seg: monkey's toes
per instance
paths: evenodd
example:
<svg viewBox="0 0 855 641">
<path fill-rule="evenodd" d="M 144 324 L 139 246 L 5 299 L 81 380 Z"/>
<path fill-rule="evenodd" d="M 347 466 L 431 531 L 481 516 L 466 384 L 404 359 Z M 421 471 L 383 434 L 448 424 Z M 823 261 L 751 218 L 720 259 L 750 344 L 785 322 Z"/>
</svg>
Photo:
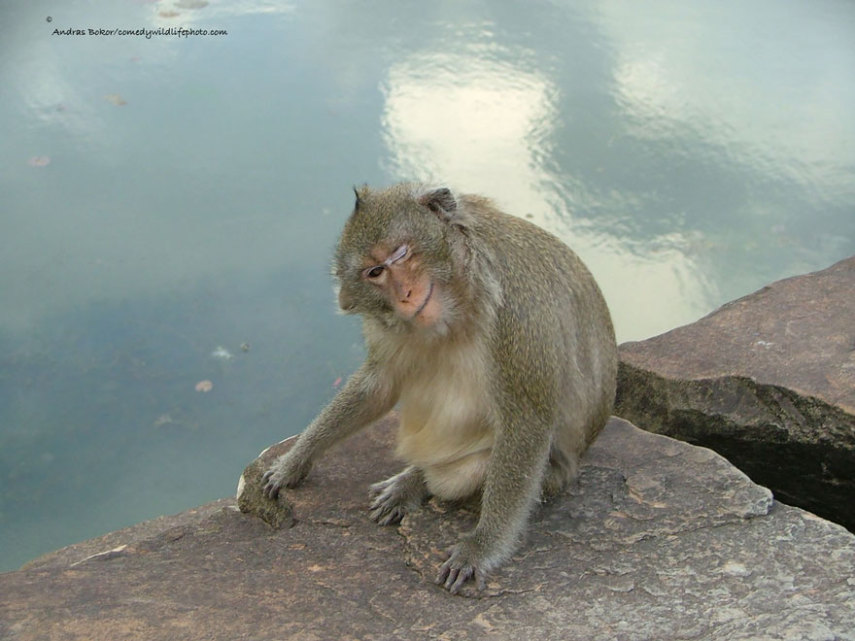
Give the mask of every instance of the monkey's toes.
<svg viewBox="0 0 855 641">
<path fill-rule="evenodd" d="M 399 524 L 407 512 L 402 506 L 396 506 L 392 507 L 386 506 L 372 506 L 370 514 L 370 518 L 381 526 L 395 525 Z"/>
<path fill-rule="evenodd" d="M 369 495 L 372 500 L 370 506 L 370 518 L 377 523 L 384 526 L 398 524 L 408 511 L 407 506 L 399 500 L 397 500 L 388 492 L 380 490 L 374 491 L 380 483 L 372 487 Z"/>
</svg>

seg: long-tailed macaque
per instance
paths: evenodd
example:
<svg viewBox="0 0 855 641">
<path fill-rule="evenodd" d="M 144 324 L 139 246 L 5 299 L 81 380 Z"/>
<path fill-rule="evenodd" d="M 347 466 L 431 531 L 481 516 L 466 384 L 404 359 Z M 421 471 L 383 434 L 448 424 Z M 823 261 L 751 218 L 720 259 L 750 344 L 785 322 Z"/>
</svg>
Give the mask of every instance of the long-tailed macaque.
<svg viewBox="0 0 855 641">
<path fill-rule="evenodd" d="M 402 472 L 371 487 L 370 518 L 383 525 L 397 523 L 431 495 L 451 500 L 480 495 L 480 516 L 476 528 L 462 537 L 438 572 L 437 582 L 454 594 L 471 578 L 483 590 L 486 574 L 510 557 L 525 530 L 529 514 L 539 500 L 560 493 L 575 476 L 580 456 L 609 419 L 615 393 L 617 351 L 610 315 L 597 284 L 579 258 L 561 241 L 533 224 L 499 211 L 488 199 L 415 184 L 400 184 L 383 191 L 357 189 L 355 208 L 343 230 L 333 261 L 342 311 L 362 315 L 367 358 L 332 401 L 262 477 L 264 495 L 276 500 L 281 488 L 298 486 L 309 472 L 313 461 L 335 442 L 374 422 L 399 403 L 401 413 L 396 454 L 408 463 Z"/>
</svg>

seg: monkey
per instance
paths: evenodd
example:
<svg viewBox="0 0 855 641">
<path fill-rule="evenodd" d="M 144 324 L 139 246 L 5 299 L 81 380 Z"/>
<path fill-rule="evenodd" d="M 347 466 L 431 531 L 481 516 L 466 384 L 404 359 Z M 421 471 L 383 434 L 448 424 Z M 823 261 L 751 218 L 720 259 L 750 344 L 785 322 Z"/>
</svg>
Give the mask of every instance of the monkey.
<svg viewBox="0 0 855 641">
<path fill-rule="evenodd" d="M 580 457 L 608 420 L 616 394 L 617 350 L 610 313 L 597 283 L 577 255 L 563 242 L 537 225 L 499 210 L 488 198 L 417 183 L 403 183 L 381 190 L 355 188 L 355 206 L 345 224 L 334 255 L 333 272 L 341 311 L 362 316 L 366 360 L 297 440 L 291 450 L 274 461 L 261 479 L 263 495 L 276 500 L 282 488 L 294 488 L 304 480 L 318 456 L 334 443 L 376 421 L 397 405 L 400 417 L 395 453 L 407 463 L 401 472 L 370 487 L 370 518 L 383 526 L 396 524 L 432 496 L 449 501 L 473 498 L 481 503 L 477 526 L 458 540 L 434 581 L 454 595 L 471 579 L 483 591 L 488 574 L 507 561 L 519 544 L 534 506 L 562 492 L 576 476 Z"/>
</svg>

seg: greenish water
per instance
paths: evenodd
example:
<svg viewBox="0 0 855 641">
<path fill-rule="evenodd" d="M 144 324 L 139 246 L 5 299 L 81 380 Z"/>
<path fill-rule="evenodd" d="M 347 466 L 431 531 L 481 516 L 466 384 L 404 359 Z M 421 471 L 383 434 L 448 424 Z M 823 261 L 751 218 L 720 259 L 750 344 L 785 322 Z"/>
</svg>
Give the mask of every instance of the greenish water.
<svg viewBox="0 0 855 641">
<path fill-rule="evenodd" d="M 785 276 L 820 269 L 855 252 L 855 4 L 831 1 L 565 2 L 236 2 L 35 0 L 0 5 L 0 570 L 9 570 L 50 549 L 233 493 L 240 471 L 262 448 L 302 429 L 362 358 L 358 322 L 336 315 L 327 268 L 338 230 L 352 205 L 352 184 L 424 179 L 491 196 L 509 211 L 526 216 L 564 238 L 590 265 L 610 302 L 620 340 L 642 339 L 696 319 L 719 305 Z M 209 35 L 90 35 L 88 29 L 159 29 L 207 29 Z"/>
</svg>

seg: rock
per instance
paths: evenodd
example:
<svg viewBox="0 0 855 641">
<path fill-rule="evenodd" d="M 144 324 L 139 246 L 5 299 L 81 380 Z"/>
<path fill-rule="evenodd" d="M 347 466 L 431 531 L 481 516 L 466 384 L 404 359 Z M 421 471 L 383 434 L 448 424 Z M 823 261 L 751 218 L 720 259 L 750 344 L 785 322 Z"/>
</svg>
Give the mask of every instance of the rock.
<svg viewBox="0 0 855 641">
<path fill-rule="evenodd" d="M 715 449 L 757 482 L 770 487 L 781 501 L 804 508 L 855 530 L 855 256 L 819 272 L 780 281 L 727 305 L 695 323 L 648 340 L 621 345 L 616 413 L 645 429 Z"/>
<path fill-rule="evenodd" d="M 291 438 L 267 449 L 246 468 L 240 478 L 237 491 L 237 505 L 241 512 L 253 514 L 275 529 L 279 529 L 285 526 L 292 527 L 296 522 L 293 516 L 292 506 L 284 499 L 277 502 L 266 499 L 262 493 L 261 479 L 271 462 L 289 448 Z"/>
<path fill-rule="evenodd" d="M 280 530 L 222 503 L 203 507 L 190 517 L 125 531 L 94 556 L 92 545 L 74 546 L 44 562 L 0 576 L 0 638 L 20 641 L 51 640 L 294 639 L 544 639 L 626 640 L 855 639 L 855 537 L 840 526 L 773 501 L 770 494 L 713 452 L 640 430 L 624 421 L 613 418 L 584 460 L 577 487 L 535 511 L 526 541 L 510 563 L 494 573 L 480 598 L 454 597 L 432 583 L 445 549 L 474 522 L 475 515 L 464 507 L 431 502 L 397 527 L 377 527 L 366 515 L 368 485 L 399 470 L 391 451 L 396 422 L 392 417 L 334 449 L 317 464 L 303 487 L 287 493 Z M 264 461 L 248 468 L 242 494 L 248 491 Z M 290 446 L 288 441 L 262 454 L 265 461 Z"/>
<path fill-rule="evenodd" d="M 212 502 L 174 515 L 162 516 L 51 552 L 25 564 L 22 569 L 34 569 L 55 566 L 62 567 L 75 565 L 87 559 L 124 546 L 132 545 L 171 530 L 178 531 L 183 528 L 192 527 L 208 519 L 213 515 L 234 504 L 234 499 L 228 498 Z"/>
</svg>

